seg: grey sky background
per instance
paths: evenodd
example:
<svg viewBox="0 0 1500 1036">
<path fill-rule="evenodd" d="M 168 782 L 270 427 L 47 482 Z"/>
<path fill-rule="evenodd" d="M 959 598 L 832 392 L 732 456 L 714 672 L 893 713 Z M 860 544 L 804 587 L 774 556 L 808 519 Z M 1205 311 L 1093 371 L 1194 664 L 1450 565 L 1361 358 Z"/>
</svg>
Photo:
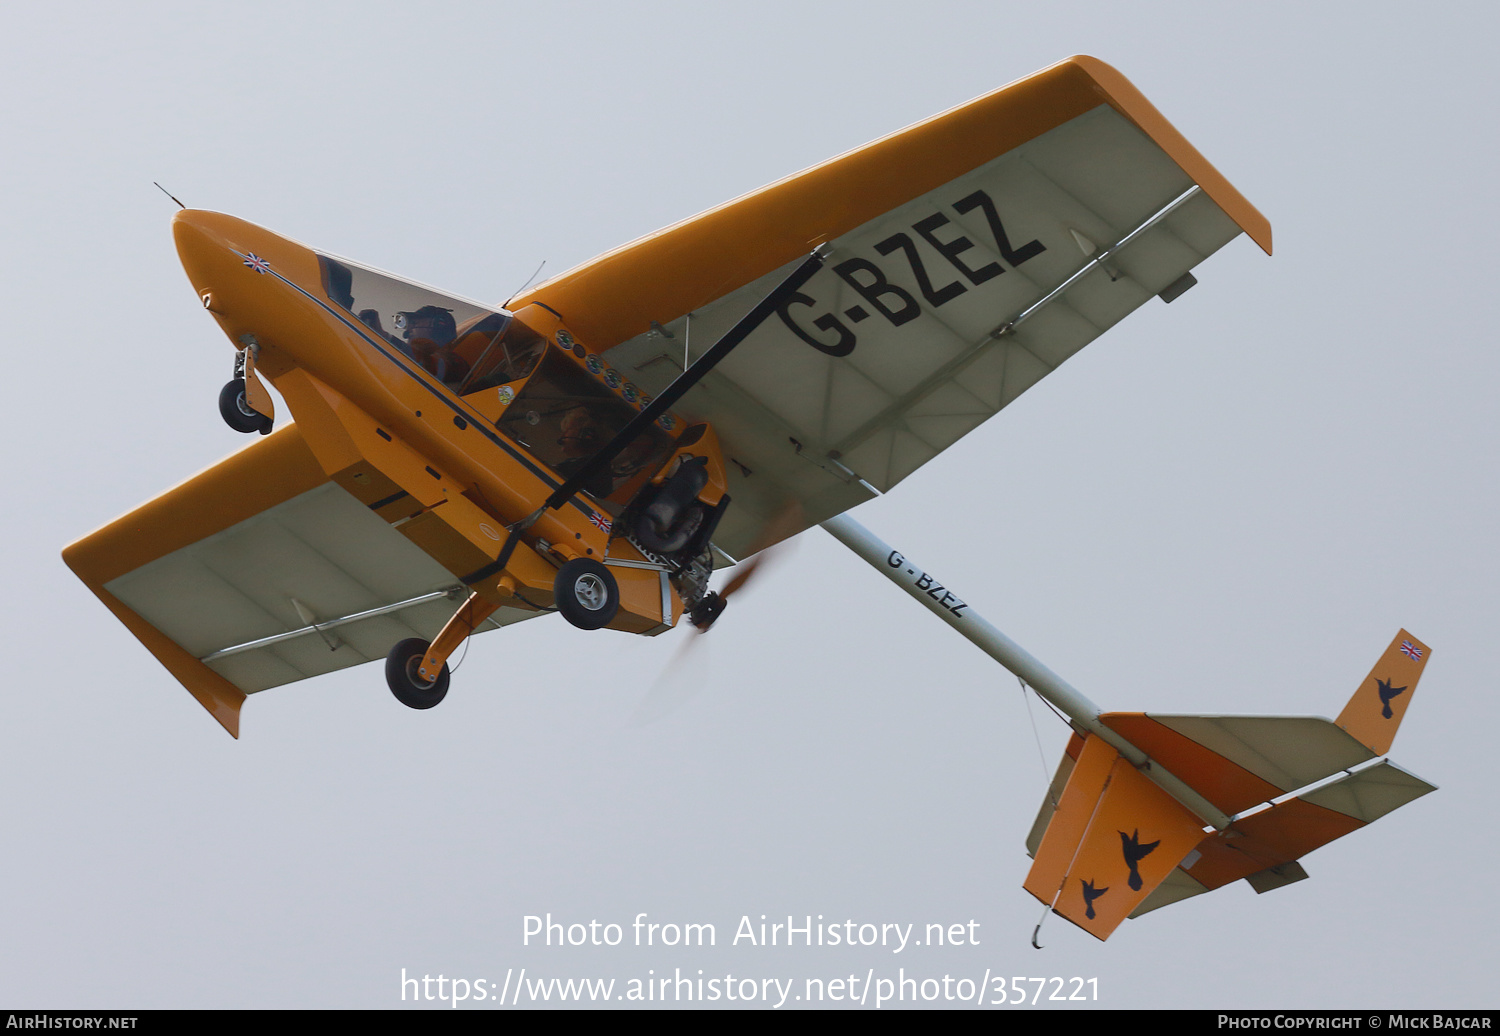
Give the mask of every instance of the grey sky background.
<svg viewBox="0 0 1500 1036">
<path fill-rule="evenodd" d="M 845 978 L 1095 977 L 1103 1007 L 1495 1007 L 1492 798 L 1497 601 L 1495 267 L 1495 15 L 1482 5 L 928 3 L 8 5 L 0 38 L 0 294 L 8 317 L 4 614 L 16 671 L 0 719 L 0 1005 L 15 1007 L 402 1007 L 400 973 L 477 979 L 615 977 Z M 1242 236 L 1198 269 L 1199 286 L 1170 307 L 1151 303 L 858 517 L 1108 710 L 1335 715 L 1401 625 L 1434 651 L 1391 758 L 1442 789 L 1305 859 L 1312 879 L 1259 897 L 1242 883 L 1127 923 L 1105 945 L 1053 917 L 1034 951 L 1023 841 L 1067 734 L 1004 672 L 825 535 L 812 529 L 679 661 L 685 635 L 585 634 L 552 617 L 475 639 L 441 708 L 418 714 L 396 704 L 375 665 L 255 695 L 234 743 L 62 565 L 61 547 L 244 444 L 214 413 L 233 354 L 182 276 L 157 179 L 191 206 L 231 212 L 292 237 L 482 301 L 503 302 L 545 258 L 548 274 L 1079 52 L 1119 67 L 1273 223 L 1273 259 Z M 793 949 L 729 945 L 741 916 L 907 924 L 978 922 L 979 946 Z M 714 923 L 715 948 L 523 947 L 523 916 L 567 921 Z M 630 719 L 653 686 L 681 707 L 646 727 Z"/>
</svg>

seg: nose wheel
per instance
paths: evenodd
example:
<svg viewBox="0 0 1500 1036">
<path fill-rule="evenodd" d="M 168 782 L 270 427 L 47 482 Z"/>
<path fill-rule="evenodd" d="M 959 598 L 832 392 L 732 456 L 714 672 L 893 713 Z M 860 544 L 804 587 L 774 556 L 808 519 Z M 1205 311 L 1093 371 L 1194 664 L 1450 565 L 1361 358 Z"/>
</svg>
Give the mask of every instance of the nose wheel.
<svg viewBox="0 0 1500 1036">
<path fill-rule="evenodd" d="M 706 632 L 722 613 L 727 603 L 723 597 L 716 591 L 710 591 L 690 610 L 688 618 L 690 623 L 701 632 Z"/>
<path fill-rule="evenodd" d="M 246 380 L 238 377 L 225 384 L 219 395 L 219 408 L 221 416 L 228 426 L 238 432 L 268 434 L 272 428 L 272 419 L 254 410 L 249 404 L 246 397 Z"/>
</svg>

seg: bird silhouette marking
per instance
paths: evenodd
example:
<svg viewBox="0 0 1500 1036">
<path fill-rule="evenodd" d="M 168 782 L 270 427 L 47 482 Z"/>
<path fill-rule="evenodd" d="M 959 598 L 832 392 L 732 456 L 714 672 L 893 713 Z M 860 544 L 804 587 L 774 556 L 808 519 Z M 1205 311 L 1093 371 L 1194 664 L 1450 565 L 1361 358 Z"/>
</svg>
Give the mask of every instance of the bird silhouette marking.
<svg viewBox="0 0 1500 1036">
<path fill-rule="evenodd" d="M 1382 703 L 1382 716 L 1388 719 L 1393 718 L 1393 712 L 1390 706 L 1390 702 L 1393 698 L 1407 690 L 1406 686 L 1393 688 L 1389 680 L 1381 680 L 1377 679 L 1379 696 Z"/>
<path fill-rule="evenodd" d="M 1160 840 L 1143 845 L 1139 841 L 1138 827 L 1131 836 L 1122 831 L 1119 832 L 1122 842 L 1122 850 L 1125 862 L 1129 869 L 1128 885 L 1132 890 L 1140 891 L 1144 884 L 1137 868 L 1138 862 L 1154 851 L 1160 845 Z"/>
<path fill-rule="evenodd" d="M 1082 891 L 1086 907 L 1086 918 L 1094 920 L 1096 916 L 1093 906 L 1093 901 L 1109 891 L 1108 887 L 1096 889 L 1092 882 L 1081 879 Z"/>
</svg>

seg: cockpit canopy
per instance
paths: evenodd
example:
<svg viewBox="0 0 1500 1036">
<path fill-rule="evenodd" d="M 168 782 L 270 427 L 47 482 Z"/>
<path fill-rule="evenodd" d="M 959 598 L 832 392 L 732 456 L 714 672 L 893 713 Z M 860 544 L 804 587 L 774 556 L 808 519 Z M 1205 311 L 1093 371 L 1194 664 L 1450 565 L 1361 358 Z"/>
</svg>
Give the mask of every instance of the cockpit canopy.
<svg viewBox="0 0 1500 1036">
<path fill-rule="evenodd" d="M 497 398 L 505 407 L 497 425 L 538 459 L 566 478 L 635 418 L 639 408 L 628 404 L 565 351 L 549 347 L 546 339 L 504 311 L 498 311 L 340 259 L 319 254 L 325 292 L 332 303 L 353 315 L 372 335 L 410 357 L 460 396 L 527 379 L 525 384 L 503 390 Z M 616 512 L 670 453 L 672 438 L 654 424 L 644 430 L 585 490 Z"/>
<path fill-rule="evenodd" d="M 545 340 L 503 311 L 488 310 L 481 305 L 338 258 L 319 254 L 324 289 L 330 301 L 351 314 L 371 332 L 408 356 L 458 394 L 466 394 L 525 377 L 534 368 L 545 347 Z"/>
</svg>

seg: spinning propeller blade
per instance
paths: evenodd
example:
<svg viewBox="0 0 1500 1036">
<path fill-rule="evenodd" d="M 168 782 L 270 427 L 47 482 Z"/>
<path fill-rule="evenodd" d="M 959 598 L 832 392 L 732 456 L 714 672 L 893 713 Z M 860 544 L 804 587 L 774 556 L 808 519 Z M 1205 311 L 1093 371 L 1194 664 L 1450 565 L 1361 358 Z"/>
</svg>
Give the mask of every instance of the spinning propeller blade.
<svg viewBox="0 0 1500 1036">
<path fill-rule="evenodd" d="M 698 635 L 707 632 L 722 612 L 728 597 L 742 589 L 768 560 L 785 553 L 788 541 L 800 531 L 802 515 L 800 505 L 793 503 L 768 521 L 755 541 L 755 549 L 747 559 L 738 563 L 733 574 L 720 590 L 708 593 L 695 611 L 700 618 L 688 617 L 693 629 L 663 669 L 632 715 L 631 726 L 643 726 L 672 714 L 701 690 L 703 682 L 689 674 L 687 663 L 694 663 L 701 668 L 702 658 L 689 658 L 697 653 Z"/>
<path fill-rule="evenodd" d="M 800 504 L 793 501 L 770 519 L 762 528 L 747 559 L 740 561 L 735 567 L 735 572 L 720 590 L 708 593 L 688 618 L 699 634 L 707 632 L 723 611 L 728 598 L 745 586 L 764 562 L 780 553 L 780 548 L 801 530 L 803 513 Z"/>
</svg>

